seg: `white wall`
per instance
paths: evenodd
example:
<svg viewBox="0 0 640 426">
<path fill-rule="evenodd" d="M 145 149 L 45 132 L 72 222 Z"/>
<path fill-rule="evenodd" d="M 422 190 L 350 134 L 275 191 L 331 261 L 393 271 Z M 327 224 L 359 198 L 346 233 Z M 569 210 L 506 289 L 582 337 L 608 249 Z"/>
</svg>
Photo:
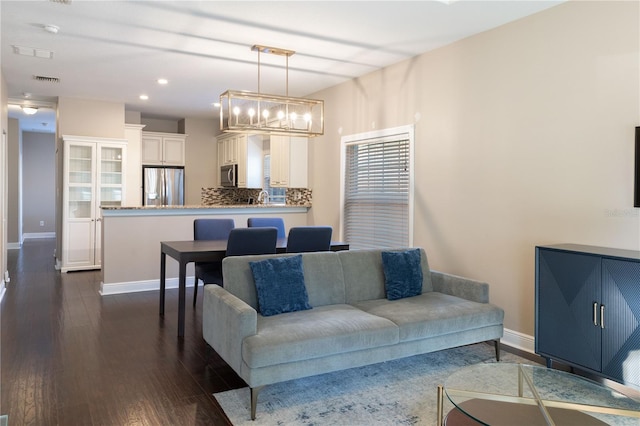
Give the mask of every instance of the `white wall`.
<svg viewBox="0 0 640 426">
<path fill-rule="evenodd" d="M 640 2 L 582 2 L 572 1 L 313 95 L 325 101 L 325 135 L 310 142 L 310 184 L 313 190 L 313 222 L 331 223 L 338 230 L 340 136 L 344 135 L 416 123 L 416 186 L 414 244 L 426 248 L 432 268 L 490 282 L 492 302 L 506 309 L 505 328 L 530 336 L 534 335 L 534 249 L 535 245 L 565 242 L 640 250 L 640 210 L 632 208 L 634 127 L 640 125 L 639 46 Z"/>
</svg>

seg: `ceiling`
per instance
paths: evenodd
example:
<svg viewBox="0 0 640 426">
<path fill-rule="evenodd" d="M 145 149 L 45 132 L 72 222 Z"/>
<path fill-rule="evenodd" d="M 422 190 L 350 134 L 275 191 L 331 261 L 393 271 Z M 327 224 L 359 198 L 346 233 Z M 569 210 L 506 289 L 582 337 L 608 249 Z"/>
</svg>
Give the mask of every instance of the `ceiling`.
<svg viewBox="0 0 640 426">
<path fill-rule="evenodd" d="M 250 49 L 254 43 L 297 51 L 289 60 L 289 96 L 304 96 L 464 38 L 554 6 L 565 1 L 483 1 L 479 0 L 441 1 L 258 1 L 98 1 L 84 0 L 18 1 L 2 0 L 0 4 L 1 24 L 1 64 L 11 100 L 54 102 L 60 97 L 92 99 L 126 104 L 124 109 L 141 112 L 143 117 L 177 119 L 185 117 L 215 117 L 218 110 L 212 105 L 226 89 L 258 91 L 258 55 Z M 261 93 L 285 94 L 286 73 L 284 56 L 261 54 Z M 27 117 L 17 108 L 10 108 L 10 116 L 20 119 L 23 130 L 55 131 L 55 110 L 41 107 L 37 114 Z M 33 76 L 56 77 L 60 82 L 38 81 Z M 58 27 L 57 34 L 44 29 L 48 24 Z M 168 79 L 168 85 L 158 85 L 158 78 Z M 141 93 L 148 95 L 149 100 L 139 100 Z M 16 49 L 31 56 L 13 53 Z"/>
</svg>

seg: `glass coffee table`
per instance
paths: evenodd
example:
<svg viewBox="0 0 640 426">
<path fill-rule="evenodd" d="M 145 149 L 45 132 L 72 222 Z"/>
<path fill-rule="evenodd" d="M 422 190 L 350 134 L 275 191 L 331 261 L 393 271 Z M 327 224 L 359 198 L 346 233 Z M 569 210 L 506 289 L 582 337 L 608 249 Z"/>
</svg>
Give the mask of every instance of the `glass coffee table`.
<svg viewBox="0 0 640 426">
<path fill-rule="evenodd" d="M 495 426 L 502 425 L 603 425 L 611 424 L 620 425 L 640 425 L 640 402 L 632 399 L 611 389 L 577 375 L 550 369 L 544 367 L 500 362 L 501 363 L 479 364 L 463 368 L 450 376 L 443 385 L 438 386 L 438 425 L 463 425 L 482 424 Z M 443 411 L 445 395 L 454 407 L 445 418 Z"/>
</svg>

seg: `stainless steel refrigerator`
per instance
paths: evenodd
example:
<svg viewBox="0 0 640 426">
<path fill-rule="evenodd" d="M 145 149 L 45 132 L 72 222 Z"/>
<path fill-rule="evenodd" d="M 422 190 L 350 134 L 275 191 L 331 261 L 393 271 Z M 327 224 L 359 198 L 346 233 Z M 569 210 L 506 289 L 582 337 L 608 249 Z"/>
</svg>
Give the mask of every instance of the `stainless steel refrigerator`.
<svg viewBox="0 0 640 426">
<path fill-rule="evenodd" d="M 161 206 L 184 205 L 184 167 L 147 166 L 143 166 L 143 206 Z"/>
</svg>

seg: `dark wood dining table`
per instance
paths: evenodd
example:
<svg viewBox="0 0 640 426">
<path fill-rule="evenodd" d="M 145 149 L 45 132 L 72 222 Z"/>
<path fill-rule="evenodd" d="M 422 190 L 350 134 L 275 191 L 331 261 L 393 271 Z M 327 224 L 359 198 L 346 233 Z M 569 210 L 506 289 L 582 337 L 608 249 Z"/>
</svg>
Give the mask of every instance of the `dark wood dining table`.
<svg viewBox="0 0 640 426">
<path fill-rule="evenodd" d="M 178 338 L 184 338 L 185 318 L 186 268 L 188 263 L 193 262 L 201 262 L 220 261 L 226 256 L 227 239 L 223 240 L 199 240 L 177 241 L 167 241 L 161 242 L 159 312 L 160 316 L 164 317 L 166 270 L 166 257 L 167 255 L 178 261 L 179 265 L 178 332 Z M 349 244 L 342 242 L 335 242 L 331 241 L 331 251 L 349 250 Z M 277 240 L 276 253 L 286 253 L 287 238 L 281 238 Z"/>
</svg>

